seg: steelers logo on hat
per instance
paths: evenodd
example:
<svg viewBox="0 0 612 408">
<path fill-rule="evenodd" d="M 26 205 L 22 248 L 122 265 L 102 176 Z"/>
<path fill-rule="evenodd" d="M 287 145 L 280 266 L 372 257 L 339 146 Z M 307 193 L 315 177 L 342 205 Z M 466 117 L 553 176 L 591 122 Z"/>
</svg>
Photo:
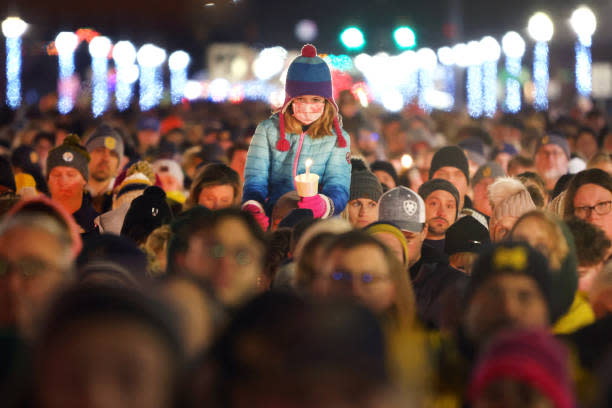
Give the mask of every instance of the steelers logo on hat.
<svg viewBox="0 0 612 408">
<path fill-rule="evenodd" d="M 74 158 L 73 154 L 70 152 L 66 152 L 62 155 L 62 159 L 66 162 L 72 162 Z"/>
<path fill-rule="evenodd" d="M 34 151 L 32 151 L 29 156 L 31 162 L 35 164 L 38 163 L 39 158 L 38 154 Z"/>
<path fill-rule="evenodd" d="M 107 136 L 104 140 L 104 145 L 107 149 L 112 150 L 114 150 L 116 147 L 116 141 L 113 137 Z"/>
<path fill-rule="evenodd" d="M 491 168 L 489 167 L 485 167 L 487 168 L 484 168 L 483 172 L 483 176 L 486 177 L 490 177 L 491 175 Z"/>
</svg>

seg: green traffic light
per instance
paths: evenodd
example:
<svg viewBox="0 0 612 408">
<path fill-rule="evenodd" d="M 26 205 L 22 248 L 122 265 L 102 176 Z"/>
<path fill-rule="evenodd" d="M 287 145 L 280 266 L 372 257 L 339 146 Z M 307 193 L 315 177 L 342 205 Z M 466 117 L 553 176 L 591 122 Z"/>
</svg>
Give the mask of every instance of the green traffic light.
<svg viewBox="0 0 612 408">
<path fill-rule="evenodd" d="M 344 30 L 340 35 L 340 39 L 343 45 L 348 49 L 358 49 L 362 48 L 365 44 L 365 39 L 362 31 L 358 28 L 353 26 L 354 27 L 349 27 Z"/>
<path fill-rule="evenodd" d="M 394 39 L 398 47 L 404 49 L 408 49 L 415 48 L 417 44 L 416 34 L 412 28 L 407 26 L 403 26 L 396 29 L 393 34 Z"/>
</svg>

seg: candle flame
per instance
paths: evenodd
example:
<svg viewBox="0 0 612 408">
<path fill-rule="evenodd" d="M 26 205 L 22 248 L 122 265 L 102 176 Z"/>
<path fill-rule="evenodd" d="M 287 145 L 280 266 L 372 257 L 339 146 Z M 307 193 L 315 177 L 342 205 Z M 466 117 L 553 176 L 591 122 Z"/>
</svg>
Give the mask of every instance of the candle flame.
<svg viewBox="0 0 612 408">
<path fill-rule="evenodd" d="M 313 160 L 309 158 L 307 159 L 306 159 L 305 163 L 305 167 L 308 169 L 312 166 L 313 162 Z"/>
</svg>

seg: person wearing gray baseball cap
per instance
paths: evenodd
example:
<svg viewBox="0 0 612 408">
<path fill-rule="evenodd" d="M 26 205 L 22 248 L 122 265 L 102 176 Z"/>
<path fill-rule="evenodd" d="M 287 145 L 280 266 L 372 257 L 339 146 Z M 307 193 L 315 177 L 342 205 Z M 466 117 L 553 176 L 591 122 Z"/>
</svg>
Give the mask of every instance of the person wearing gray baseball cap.
<svg viewBox="0 0 612 408">
<path fill-rule="evenodd" d="M 114 184 L 114 180 L 121 165 L 124 152 L 124 143 L 122 138 L 118 131 L 108 124 L 100 124 L 93 132 L 84 145 L 90 155 L 89 170 L 90 177 L 87 189 L 91 197 L 93 207 L 97 212 L 102 213 L 111 210 L 112 204 L 112 189 Z"/>
<path fill-rule="evenodd" d="M 547 190 L 552 191 L 558 179 L 565 174 L 567 174 L 569 169 L 570 151 L 568 140 L 563 137 L 553 134 L 549 134 L 538 140 L 534 160 L 537 173 L 545 180 Z"/>
<path fill-rule="evenodd" d="M 423 241 L 427 235 L 425 205 L 423 200 L 415 191 L 403 186 L 399 186 L 388 191 L 382 195 L 379 201 L 379 221 L 392 223 L 399 227 L 407 241 L 408 255 L 411 276 L 416 275 L 420 266 L 419 263 Z"/>
</svg>

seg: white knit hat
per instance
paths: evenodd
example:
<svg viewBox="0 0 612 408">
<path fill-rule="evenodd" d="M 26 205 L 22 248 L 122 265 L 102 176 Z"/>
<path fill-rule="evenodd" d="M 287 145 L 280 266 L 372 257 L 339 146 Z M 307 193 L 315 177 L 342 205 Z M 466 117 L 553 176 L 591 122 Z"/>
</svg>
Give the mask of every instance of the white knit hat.
<svg viewBox="0 0 612 408">
<path fill-rule="evenodd" d="M 180 166 L 176 161 L 169 159 L 161 159 L 153 162 L 153 168 L 156 174 L 158 174 L 161 172 L 167 172 L 171 174 L 178 182 L 182 187 L 184 180 L 184 175 L 182 170 Z"/>
</svg>

